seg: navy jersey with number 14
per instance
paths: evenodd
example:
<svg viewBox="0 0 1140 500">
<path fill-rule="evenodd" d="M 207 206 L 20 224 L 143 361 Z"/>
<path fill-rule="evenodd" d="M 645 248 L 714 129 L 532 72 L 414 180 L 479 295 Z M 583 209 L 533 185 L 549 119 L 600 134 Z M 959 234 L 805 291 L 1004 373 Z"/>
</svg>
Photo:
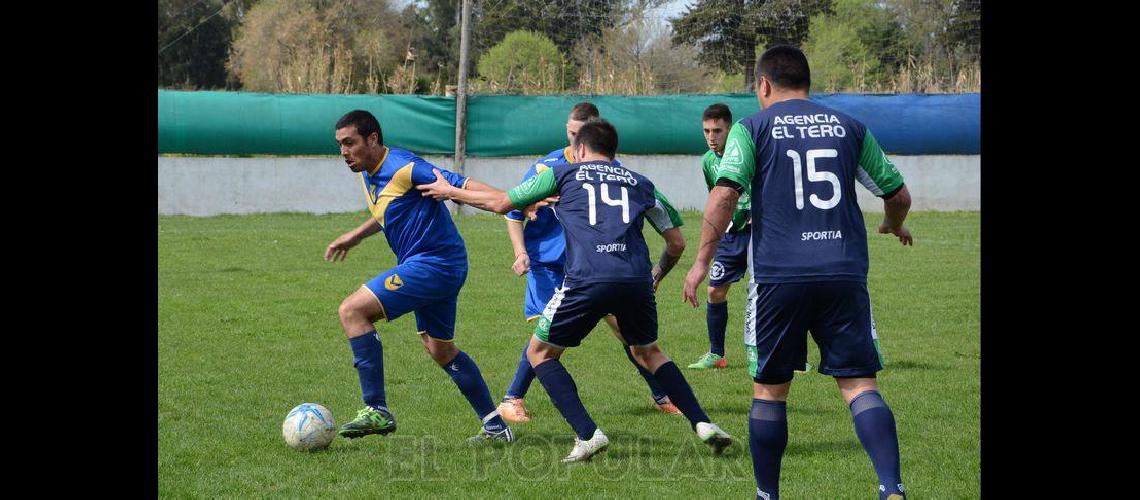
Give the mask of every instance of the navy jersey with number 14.
<svg viewBox="0 0 1140 500">
<path fill-rule="evenodd" d="M 558 166 L 531 177 L 528 181 L 510 190 L 508 194 L 515 207 L 524 207 L 550 196 L 559 195 L 560 199 L 555 208 L 559 223 L 563 226 L 566 240 L 565 287 L 572 287 L 595 282 L 629 282 L 639 280 L 651 281 L 651 264 L 648 249 L 642 235 L 643 219 L 648 220 L 659 233 L 682 224 L 679 216 L 664 196 L 657 192 L 651 181 L 642 175 L 610 162 L 591 161 Z"/>
</svg>

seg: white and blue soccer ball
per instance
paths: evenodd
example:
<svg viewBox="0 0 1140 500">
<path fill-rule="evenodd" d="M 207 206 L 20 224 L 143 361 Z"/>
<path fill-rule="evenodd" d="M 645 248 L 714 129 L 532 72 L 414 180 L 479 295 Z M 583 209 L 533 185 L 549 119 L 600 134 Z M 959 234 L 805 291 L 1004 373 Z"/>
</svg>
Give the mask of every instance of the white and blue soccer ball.
<svg viewBox="0 0 1140 500">
<path fill-rule="evenodd" d="M 332 441 L 336 435 L 337 427 L 331 412 L 320 404 L 310 403 L 303 403 L 293 408 L 287 415 L 282 426 L 282 434 L 287 444 L 294 449 L 301 451 L 312 451 L 326 448 Z"/>
</svg>

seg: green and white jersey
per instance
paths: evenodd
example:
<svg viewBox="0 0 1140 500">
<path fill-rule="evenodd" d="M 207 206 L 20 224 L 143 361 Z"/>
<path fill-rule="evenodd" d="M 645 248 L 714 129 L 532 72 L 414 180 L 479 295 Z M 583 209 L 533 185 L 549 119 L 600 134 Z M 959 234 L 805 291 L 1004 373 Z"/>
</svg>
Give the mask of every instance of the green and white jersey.
<svg viewBox="0 0 1140 500">
<path fill-rule="evenodd" d="M 750 186 L 744 186 L 745 190 L 740 197 L 726 233 L 741 232 L 751 219 L 751 205 Z M 719 156 L 712 150 L 708 150 L 702 159 L 702 168 L 706 184 L 708 191 L 711 191 L 715 185 L 717 177 L 717 170 L 721 161 L 721 156 Z"/>
</svg>

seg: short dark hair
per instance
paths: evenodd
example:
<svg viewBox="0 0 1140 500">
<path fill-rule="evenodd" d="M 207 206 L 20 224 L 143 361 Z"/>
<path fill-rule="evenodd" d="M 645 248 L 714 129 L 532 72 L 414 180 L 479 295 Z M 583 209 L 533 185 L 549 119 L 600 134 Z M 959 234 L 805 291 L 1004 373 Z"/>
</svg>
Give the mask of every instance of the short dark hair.
<svg viewBox="0 0 1140 500">
<path fill-rule="evenodd" d="M 354 126 L 358 133 L 366 140 L 374 131 L 378 136 L 378 145 L 384 145 L 382 130 L 379 123 L 373 114 L 365 110 L 353 110 L 341 117 L 337 122 L 335 127 L 337 130 L 350 126 Z"/>
<path fill-rule="evenodd" d="M 805 54 L 798 48 L 787 45 L 777 45 L 769 48 L 762 54 L 757 62 L 755 80 L 757 84 L 762 76 L 778 87 L 791 90 L 808 90 L 811 82 L 809 65 Z"/>
<path fill-rule="evenodd" d="M 611 123 L 604 119 L 600 118 L 591 118 L 580 128 L 574 140 L 573 146 L 585 144 L 588 149 L 596 153 L 602 154 L 611 159 L 615 157 L 618 145 L 618 135 L 616 129 Z"/>
<path fill-rule="evenodd" d="M 728 106 L 722 103 L 715 103 L 706 108 L 702 116 L 702 121 L 709 120 L 716 120 L 718 119 L 723 120 L 727 123 L 732 124 L 732 114 Z"/>
<path fill-rule="evenodd" d="M 570 114 L 570 119 L 577 121 L 586 121 L 592 118 L 596 118 L 601 117 L 597 107 L 593 104 L 586 101 L 576 103 L 573 107 Z"/>
</svg>

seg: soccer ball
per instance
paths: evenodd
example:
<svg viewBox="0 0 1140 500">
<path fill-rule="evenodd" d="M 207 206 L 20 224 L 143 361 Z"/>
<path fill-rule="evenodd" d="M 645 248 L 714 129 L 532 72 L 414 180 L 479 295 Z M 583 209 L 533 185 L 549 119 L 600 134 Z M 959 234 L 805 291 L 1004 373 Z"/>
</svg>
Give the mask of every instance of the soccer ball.
<svg viewBox="0 0 1140 500">
<path fill-rule="evenodd" d="M 331 412 L 320 404 L 310 403 L 303 403 L 293 408 L 287 415 L 282 426 L 282 434 L 287 444 L 294 449 L 302 451 L 312 451 L 326 448 L 335 437 L 337 428 Z"/>
</svg>

